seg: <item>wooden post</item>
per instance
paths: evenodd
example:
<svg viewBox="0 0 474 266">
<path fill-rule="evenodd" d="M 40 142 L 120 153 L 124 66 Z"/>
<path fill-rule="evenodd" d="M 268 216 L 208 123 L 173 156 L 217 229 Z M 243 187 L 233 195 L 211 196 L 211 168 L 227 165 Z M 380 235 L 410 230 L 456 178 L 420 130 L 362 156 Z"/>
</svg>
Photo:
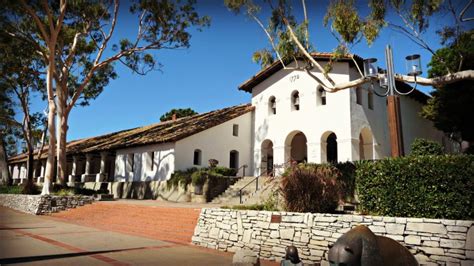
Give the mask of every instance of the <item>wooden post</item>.
<svg viewBox="0 0 474 266">
<path fill-rule="evenodd" d="M 404 156 L 403 137 L 402 132 L 402 128 L 400 110 L 400 99 L 398 95 L 391 95 L 387 97 L 388 104 L 387 106 L 387 110 L 389 127 L 391 148 L 391 157 L 397 157 Z"/>
</svg>

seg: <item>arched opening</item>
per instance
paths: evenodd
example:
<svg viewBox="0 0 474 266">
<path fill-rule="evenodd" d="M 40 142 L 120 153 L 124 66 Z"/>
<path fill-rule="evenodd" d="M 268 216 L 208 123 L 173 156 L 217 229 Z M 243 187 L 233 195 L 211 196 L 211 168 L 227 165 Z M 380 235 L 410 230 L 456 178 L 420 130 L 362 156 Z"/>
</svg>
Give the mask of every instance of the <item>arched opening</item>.
<svg viewBox="0 0 474 266">
<path fill-rule="evenodd" d="M 305 134 L 300 131 L 294 131 L 288 135 L 285 142 L 285 161 L 287 162 L 291 161 L 295 161 L 298 163 L 307 162 L 307 140 Z"/>
<path fill-rule="evenodd" d="M 229 163 L 229 168 L 238 169 L 239 167 L 239 152 L 235 150 L 233 150 L 230 152 Z"/>
<path fill-rule="evenodd" d="M 360 160 L 370 160 L 374 159 L 374 153 L 373 136 L 369 128 L 363 128 L 360 133 L 359 136 L 359 156 Z"/>
<path fill-rule="evenodd" d="M 200 149 L 196 149 L 194 150 L 193 159 L 193 165 L 201 165 L 202 161 L 202 153 Z"/>
<path fill-rule="evenodd" d="M 337 137 L 335 133 L 330 131 L 329 131 L 325 133 L 324 133 L 321 138 L 321 161 L 324 162 L 337 162 L 338 160 L 338 150 Z"/>
<path fill-rule="evenodd" d="M 291 96 L 292 102 L 292 107 L 291 105 L 292 110 L 296 111 L 300 110 L 300 102 L 299 93 L 298 91 L 294 91 Z"/>
<path fill-rule="evenodd" d="M 261 174 L 266 175 L 272 175 L 273 171 L 273 145 L 272 141 L 267 139 L 262 142 L 261 147 Z"/>
<path fill-rule="evenodd" d="M 272 95 L 269 99 L 268 103 L 269 115 L 275 115 L 276 113 L 276 98 L 273 96 Z"/>
</svg>

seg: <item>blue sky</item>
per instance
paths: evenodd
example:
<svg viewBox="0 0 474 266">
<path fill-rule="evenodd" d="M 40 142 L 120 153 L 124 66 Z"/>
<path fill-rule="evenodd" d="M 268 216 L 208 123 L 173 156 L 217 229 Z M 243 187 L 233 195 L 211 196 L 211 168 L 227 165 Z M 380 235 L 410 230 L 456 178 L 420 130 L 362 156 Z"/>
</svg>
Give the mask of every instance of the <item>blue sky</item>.
<svg viewBox="0 0 474 266">
<path fill-rule="evenodd" d="M 210 16 L 212 20 L 211 26 L 200 32 L 192 31 L 191 47 L 187 49 L 160 51 L 156 53 L 156 59 L 165 66 L 159 71 L 150 72 L 145 76 L 134 74 L 126 68 L 118 64 L 116 68 L 119 77 L 111 82 L 101 95 L 87 107 L 75 107 L 71 113 L 69 120 L 68 140 L 94 136 L 124 129 L 156 123 L 161 115 L 173 108 L 191 108 L 200 113 L 238 104 L 250 102 L 250 94 L 236 90 L 239 85 L 260 70 L 260 66 L 251 61 L 251 56 L 254 51 L 269 46 L 264 33 L 255 22 L 242 15 L 235 15 L 226 9 L 222 1 L 198 1 L 197 7 L 199 12 Z M 416 53 L 421 54 L 425 74 L 431 55 L 417 46 L 405 37 L 386 28 L 381 35 L 370 48 L 364 40 L 352 48 L 353 52 L 365 58 L 372 57 L 378 58 L 380 67 L 384 67 L 384 48 L 388 43 L 393 47 L 396 73 L 405 73 L 405 56 Z M 311 41 L 318 51 L 332 51 L 337 45 L 337 41 L 321 23 L 327 6 L 327 1 L 306 1 L 313 3 L 308 5 L 308 14 L 310 19 Z M 122 8 L 115 37 L 119 38 L 130 35 L 136 36 L 136 21 Z M 440 48 L 439 41 L 434 31 L 447 23 L 448 16 L 441 16 L 431 21 L 432 30 L 424 35 L 434 49 Z M 42 110 L 47 104 L 36 99 L 33 105 L 33 110 Z M 364 7 L 366 1 L 359 1 L 358 5 Z M 300 1 L 294 1 L 298 9 Z M 430 88 L 422 88 L 427 93 Z"/>
</svg>

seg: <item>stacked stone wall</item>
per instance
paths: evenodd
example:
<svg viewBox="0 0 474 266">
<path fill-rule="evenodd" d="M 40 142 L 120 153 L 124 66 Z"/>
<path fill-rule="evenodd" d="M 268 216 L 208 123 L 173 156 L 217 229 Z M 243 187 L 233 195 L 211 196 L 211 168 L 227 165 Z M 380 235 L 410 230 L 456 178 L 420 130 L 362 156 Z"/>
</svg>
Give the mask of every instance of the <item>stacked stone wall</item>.
<svg viewBox="0 0 474 266">
<path fill-rule="evenodd" d="M 31 195 L 5 194 L 0 194 L 0 205 L 20 211 L 32 214 L 39 215 L 57 212 L 64 210 L 81 206 L 92 203 L 95 199 L 91 196 L 81 196 L 83 195 L 72 196 Z"/>
<path fill-rule="evenodd" d="M 375 234 L 389 237 L 398 241 L 412 252 L 420 263 L 424 265 L 446 264 L 451 265 L 474 265 L 474 221 L 413 218 L 387 217 L 352 215 L 300 213 L 256 211 L 243 211 L 224 209 L 202 209 L 192 240 L 193 244 L 218 250 L 234 252 L 240 249 L 250 249 L 257 253 L 261 258 L 280 261 L 284 256 L 286 246 L 294 245 L 298 248 L 300 256 L 305 263 L 321 263 L 327 266 L 327 257 L 328 245 L 333 243 L 343 234 L 356 225 L 367 225 Z"/>
</svg>

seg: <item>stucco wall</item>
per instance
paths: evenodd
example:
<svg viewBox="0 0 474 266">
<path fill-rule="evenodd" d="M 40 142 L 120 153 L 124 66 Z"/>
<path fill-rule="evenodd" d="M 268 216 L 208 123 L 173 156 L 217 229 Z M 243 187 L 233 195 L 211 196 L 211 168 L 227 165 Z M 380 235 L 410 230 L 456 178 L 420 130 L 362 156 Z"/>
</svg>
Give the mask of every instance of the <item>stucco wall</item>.
<svg viewBox="0 0 474 266">
<path fill-rule="evenodd" d="M 246 175 L 252 174 L 251 154 L 252 140 L 251 136 L 252 132 L 252 111 L 243 115 L 211 128 L 183 139 L 176 142 L 175 147 L 176 164 L 175 167 L 178 170 L 184 170 L 191 167 L 208 167 L 208 159 L 217 159 L 220 166 L 230 167 L 230 152 L 234 150 L 239 152 L 239 167 L 245 164 L 249 166 L 246 170 Z M 194 151 L 197 149 L 201 150 L 201 165 L 193 165 Z M 233 136 L 233 125 L 235 124 L 239 126 L 238 136 Z M 242 176 L 242 168 L 238 174 Z"/>
<path fill-rule="evenodd" d="M 164 144 L 159 144 L 143 146 L 117 150 L 115 162 L 115 181 L 156 181 L 169 179 L 175 168 L 175 145 L 172 143 L 166 143 Z M 134 171 L 131 171 L 130 165 L 127 162 L 127 157 L 129 154 L 133 154 L 134 162 Z M 153 170 L 151 167 L 151 158 L 149 155 L 150 151 L 154 153 Z"/>
<path fill-rule="evenodd" d="M 298 248 L 300 256 L 305 263 L 318 263 L 322 261 L 321 265 L 328 265 L 327 261 L 328 244 L 332 244 L 343 234 L 355 226 L 360 224 L 368 226 L 376 235 L 381 235 L 392 238 L 408 248 L 422 265 L 448 264 L 453 265 L 474 265 L 474 221 L 390 217 L 351 215 L 321 214 L 259 211 L 242 211 L 223 209 L 202 209 L 192 240 L 193 244 L 209 248 L 233 252 L 242 248 L 251 249 L 263 258 L 280 261 L 284 256 L 286 246 L 294 245 Z"/>
<path fill-rule="evenodd" d="M 306 136 L 308 149 L 307 162 L 320 162 L 325 160 L 325 156 L 320 149 L 325 146 L 325 138 L 329 132 L 334 132 L 337 136 L 339 147 L 339 160 L 344 161 L 352 159 L 350 140 L 351 139 L 350 124 L 350 105 L 346 104 L 350 101 L 350 90 L 344 90 L 337 93 L 326 93 L 327 105 L 322 105 L 318 88 L 318 83 L 311 77 L 303 71 L 286 70 L 282 69 L 253 88 L 252 97 L 252 104 L 255 108 L 254 161 L 255 175 L 260 174 L 261 160 L 261 145 L 264 140 L 271 140 L 273 144 L 273 159 L 275 164 L 283 164 L 287 162 L 291 153 L 291 139 L 296 133 L 301 132 Z M 344 82 L 349 81 L 348 64 L 344 63 L 335 63 L 330 76 L 336 82 Z M 292 94 L 296 89 L 299 93 L 300 103 L 300 110 L 292 110 Z M 276 115 L 269 113 L 269 101 L 272 96 L 276 98 Z M 322 74 L 316 71 L 312 71 L 315 76 L 322 78 Z"/>
</svg>

